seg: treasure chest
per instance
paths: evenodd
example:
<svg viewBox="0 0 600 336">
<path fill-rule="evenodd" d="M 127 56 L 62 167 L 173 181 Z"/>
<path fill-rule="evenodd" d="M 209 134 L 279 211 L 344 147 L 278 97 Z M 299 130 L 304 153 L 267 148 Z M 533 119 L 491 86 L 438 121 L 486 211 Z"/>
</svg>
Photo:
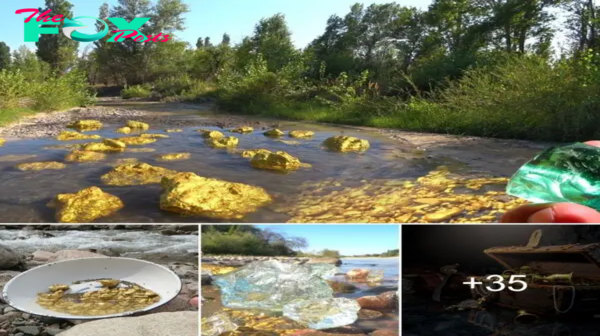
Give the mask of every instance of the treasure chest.
<svg viewBox="0 0 600 336">
<path fill-rule="evenodd" d="M 577 244 L 549 246 L 539 246 L 542 233 L 540 229 L 532 234 L 528 246 L 494 247 L 483 251 L 506 268 L 503 274 L 479 277 L 473 277 L 482 283 L 473 287 L 471 291 L 476 299 L 484 298 L 484 303 L 520 310 L 522 314 L 526 313 L 541 316 L 557 315 L 561 314 L 588 315 L 600 313 L 600 243 L 583 245 Z M 523 281 L 526 285 L 526 289 L 520 290 L 523 285 L 514 280 Z M 504 288 L 497 282 L 503 278 Z"/>
</svg>

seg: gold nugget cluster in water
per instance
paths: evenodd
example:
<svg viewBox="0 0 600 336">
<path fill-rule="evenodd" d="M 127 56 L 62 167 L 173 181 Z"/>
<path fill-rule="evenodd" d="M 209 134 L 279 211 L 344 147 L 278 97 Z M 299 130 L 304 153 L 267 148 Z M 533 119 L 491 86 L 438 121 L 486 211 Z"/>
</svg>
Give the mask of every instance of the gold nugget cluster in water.
<svg viewBox="0 0 600 336">
<path fill-rule="evenodd" d="M 224 333 L 223 336 L 236 336 L 240 335 L 249 336 L 260 336 L 283 335 L 292 335 L 297 333 L 301 330 L 306 329 L 306 327 L 285 317 L 277 316 L 271 316 L 266 313 L 246 310 L 234 310 L 226 308 L 222 310 L 240 325 L 240 326 L 237 330 Z"/>
<path fill-rule="evenodd" d="M 139 310 L 147 307 L 159 301 L 161 297 L 156 293 L 138 285 L 113 279 L 98 280 L 104 287 L 96 291 L 92 291 L 80 294 L 68 293 L 70 286 L 62 284 L 53 285 L 49 287 L 49 291 L 45 293 L 38 293 L 37 302 L 42 307 L 53 311 L 75 315 L 88 316 L 98 316 L 115 314 Z"/>
<path fill-rule="evenodd" d="M 509 178 L 500 177 L 464 178 L 453 176 L 447 167 L 442 166 L 415 181 L 403 180 L 389 180 L 357 181 L 359 185 L 352 187 L 343 187 L 342 181 L 331 179 L 315 183 L 305 184 L 302 192 L 289 201 L 293 206 L 281 208 L 280 211 L 289 213 L 292 217 L 289 221 L 295 223 L 328 222 L 404 223 L 437 223 L 441 222 L 458 223 L 479 223 L 496 222 L 503 213 L 512 208 L 526 203 L 526 201 L 508 196 L 503 191 L 481 190 L 488 185 L 504 186 Z"/>
</svg>

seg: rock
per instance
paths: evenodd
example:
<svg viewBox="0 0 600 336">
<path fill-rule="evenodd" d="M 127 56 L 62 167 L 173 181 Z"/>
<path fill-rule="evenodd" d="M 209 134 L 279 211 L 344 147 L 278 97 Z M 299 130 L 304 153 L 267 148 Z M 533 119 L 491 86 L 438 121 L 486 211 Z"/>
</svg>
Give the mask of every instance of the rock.
<svg viewBox="0 0 600 336">
<path fill-rule="evenodd" d="M 20 314 L 18 312 L 12 311 L 11 312 L 5 313 L 2 315 L 0 315 L 0 324 L 9 324 L 13 322 L 11 321 L 17 320 L 20 316 Z"/>
<path fill-rule="evenodd" d="M 279 151 L 275 153 L 269 152 L 270 153 L 262 152 L 258 153 L 251 158 L 250 164 L 254 167 L 260 169 L 264 169 L 282 171 L 288 171 L 295 170 L 301 167 L 301 163 L 299 159 L 283 151 Z"/>
<path fill-rule="evenodd" d="M 314 134 L 315 133 L 311 131 L 295 130 L 291 130 L 293 131 L 289 131 L 289 136 L 293 138 L 309 138 L 313 136 Z"/>
<path fill-rule="evenodd" d="M 72 128 L 80 130 L 80 131 L 85 130 L 95 130 L 99 129 L 103 127 L 103 125 L 100 121 L 96 120 L 81 120 L 73 122 L 72 122 L 67 125 L 68 128 Z"/>
<path fill-rule="evenodd" d="M 188 159 L 192 156 L 191 155 L 190 153 L 172 153 L 168 154 L 159 155 L 156 160 L 163 161 L 167 161 L 184 160 Z"/>
<path fill-rule="evenodd" d="M 352 279 L 366 279 L 369 274 L 369 270 L 367 269 L 352 269 L 346 273 L 346 276 Z"/>
<path fill-rule="evenodd" d="M 377 330 L 369 334 L 369 336 L 400 336 L 399 331 L 395 330 Z"/>
<path fill-rule="evenodd" d="M 4 330 L 5 329 L 0 329 L 0 336 L 7 336 L 9 335 L 8 331 Z"/>
<path fill-rule="evenodd" d="M 122 152 L 126 149 L 126 144 L 117 140 L 109 139 L 105 139 L 100 143 L 89 143 L 81 145 L 81 149 L 86 151 L 109 152 Z"/>
<path fill-rule="evenodd" d="M 310 328 L 318 330 L 340 327 L 354 323 L 358 318 L 358 312 L 361 308 L 357 302 L 351 299 L 343 298 L 328 298 L 330 299 L 312 300 L 301 300 L 288 304 L 283 307 L 283 315 Z"/>
<path fill-rule="evenodd" d="M 170 133 L 176 133 L 183 132 L 183 130 L 181 129 L 166 129 L 165 132 Z"/>
<path fill-rule="evenodd" d="M 6 314 L 10 312 L 14 312 L 15 310 L 14 308 L 9 306 L 9 307 L 4 308 L 2 312 L 5 314 Z"/>
<path fill-rule="evenodd" d="M 60 162 L 52 161 L 47 161 L 45 162 L 38 162 L 26 163 L 20 164 L 16 166 L 17 169 L 23 171 L 29 171 L 50 170 L 55 170 L 62 169 L 66 168 L 66 164 Z"/>
<path fill-rule="evenodd" d="M 174 299 L 163 305 L 156 308 L 151 311 L 153 313 L 178 312 L 183 311 L 196 311 L 197 309 L 191 306 L 189 302 L 191 298 L 185 294 L 178 294 Z"/>
<path fill-rule="evenodd" d="M 182 214 L 224 219 L 236 219 L 243 218 L 246 214 L 254 212 L 259 208 L 273 201 L 268 193 L 262 188 L 245 184 L 228 182 L 216 179 L 207 178 L 188 172 L 164 177 L 160 183 L 164 191 L 160 200 L 160 209 Z"/>
<path fill-rule="evenodd" d="M 390 292 L 385 292 L 376 296 L 367 296 L 357 299 L 357 303 L 358 302 L 362 308 L 371 309 L 384 309 L 395 308 L 399 305 L 397 293 L 393 291 L 388 291 Z"/>
<path fill-rule="evenodd" d="M 61 223 L 87 223 L 99 218 L 108 216 L 114 213 L 124 207 L 123 203 L 118 197 L 108 193 L 103 192 L 100 188 L 93 186 L 71 194 L 59 194 L 47 206 L 56 208 L 56 220 Z"/>
<path fill-rule="evenodd" d="M 3 146 L 5 144 L 6 140 L 5 139 L 1 139 L 0 137 L 0 146 Z"/>
<path fill-rule="evenodd" d="M 272 137 L 276 137 L 283 136 L 285 133 L 278 129 L 272 129 L 263 133 L 265 136 Z"/>
<path fill-rule="evenodd" d="M 198 322 L 198 313 L 191 311 L 189 312 L 158 313 L 135 317 L 125 317 L 97 320 L 81 324 L 59 334 L 59 336 L 105 336 L 109 335 L 128 336 L 197 336 L 199 327 Z"/>
<path fill-rule="evenodd" d="M 124 127 L 119 128 L 115 131 L 119 133 L 128 134 L 130 133 L 134 130 L 131 128 L 126 126 Z"/>
<path fill-rule="evenodd" d="M 243 126 L 235 129 L 232 129 L 231 132 L 240 133 L 252 133 L 254 131 L 253 127 L 247 126 Z"/>
<path fill-rule="evenodd" d="M 120 186 L 139 185 L 160 183 L 162 178 L 166 176 L 172 176 L 178 173 L 176 171 L 157 166 L 153 166 L 145 163 L 136 163 L 134 164 L 125 164 L 117 166 L 111 171 L 106 174 L 101 176 L 101 180 L 106 184 Z"/>
<path fill-rule="evenodd" d="M 127 145 L 143 145 L 153 143 L 157 141 L 155 138 L 145 137 L 137 136 L 139 137 L 122 137 L 115 140 L 117 140 L 126 144 Z"/>
<path fill-rule="evenodd" d="M 366 309 L 361 309 L 358 314 L 358 318 L 362 320 L 369 319 L 374 319 L 379 318 L 383 316 L 383 313 L 378 311 Z"/>
<path fill-rule="evenodd" d="M 49 259 L 48 262 L 53 262 L 74 259 L 86 258 L 107 257 L 103 255 L 96 253 L 83 250 L 61 250 L 53 254 L 55 255 Z"/>
<path fill-rule="evenodd" d="M 221 312 L 211 316 L 207 318 L 202 319 L 201 330 L 201 336 L 218 336 L 226 332 L 235 331 L 238 327 L 225 312 Z"/>
<path fill-rule="evenodd" d="M 279 262 L 274 260 L 254 262 L 239 269 L 214 278 L 214 284 L 221 289 L 221 299 L 224 306 L 236 309 L 262 309 L 277 312 L 282 311 L 284 306 L 299 299 L 308 300 L 321 300 L 333 298 L 333 292 L 325 280 L 312 274 L 313 270 L 310 266 Z"/>
<path fill-rule="evenodd" d="M 88 135 L 84 134 L 74 131 L 62 131 L 57 137 L 56 139 L 60 141 L 82 140 L 91 139 L 101 139 L 101 136 L 97 135 Z"/>
<path fill-rule="evenodd" d="M 327 148 L 334 151 L 343 152 L 350 152 L 354 151 L 358 152 L 365 151 L 370 147 L 369 141 L 365 140 L 354 137 L 348 136 L 334 136 L 327 139 L 322 144 Z"/>
<path fill-rule="evenodd" d="M 206 143 L 210 146 L 216 148 L 232 148 L 236 147 L 239 143 L 239 139 L 235 137 L 231 136 L 230 137 L 218 138 L 208 138 L 206 139 Z"/>
<path fill-rule="evenodd" d="M 202 269 L 201 272 L 201 285 L 211 285 L 213 280 L 212 275 L 212 273 L 208 270 Z"/>
<path fill-rule="evenodd" d="M 65 161 L 70 162 L 87 162 L 100 161 L 106 158 L 106 154 L 100 152 L 90 151 L 78 150 L 74 150 L 65 156 Z"/>
<path fill-rule="evenodd" d="M 148 130 L 149 128 L 149 124 L 137 121 L 135 121 L 129 120 L 128 122 L 127 120 L 126 126 L 132 129 L 137 130 Z"/>
<path fill-rule="evenodd" d="M 138 136 L 145 138 L 169 138 L 169 136 L 165 134 L 149 133 L 145 133 Z"/>
<path fill-rule="evenodd" d="M 9 270 L 17 268 L 23 264 L 24 260 L 23 256 L 13 250 L 5 246 L 0 245 L 0 270 Z"/>
<path fill-rule="evenodd" d="M 241 154 L 242 157 L 247 158 L 251 158 L 255 156 L 256 154 L 261 153 L 268 154 L 273 153 L 269 150 L 265 149 L 253 149 L 251 150 L 244 150 Z"/>
<path fill-rule="evenodd" d="M 34 326 L 20 326 L 22 327 L 18 327 L 15 329 L 25 334 L 26 335 L 30 335 L 35 336 L 40 334 L 40 327 Z"/>
<path fill-rule="evenodd" d="M 354 293 L 358 288 L 352 284 L 344 282 L 336 281 L 328 281 L 329 285 L 331 286 L 335 293 Z"/>
<path fill-rule="evenodd" d="M 197 131 L 201 132 L 202 137 L 209 139 L 216 139 L 223 138 L 224 136 L 224 134 L 218 131 L 204 130 L 199 130 Z"/>
<path fill-rule="evenodd" d="M 44 333 L 50 336 L 55 336 L 62 332 L 63 330 L 59 328 L 49 327 L 44 329 Z"/>
</svg>

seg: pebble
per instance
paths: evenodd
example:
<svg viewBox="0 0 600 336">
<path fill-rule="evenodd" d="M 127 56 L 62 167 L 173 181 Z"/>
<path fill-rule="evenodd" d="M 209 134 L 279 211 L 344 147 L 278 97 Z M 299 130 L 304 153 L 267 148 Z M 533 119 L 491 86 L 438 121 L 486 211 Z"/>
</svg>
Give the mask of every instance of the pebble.
<svg viewBox="0 0 600 336">
<path fill-rule="evenodd" d="M 23 326 L 21 327 L 17 327 L 16 329 L 26 335 L 30 335 L 34 336 L 39 335 L 41 331 L 40 328 L 41 327 L 33 326 Z"/>
</svg>

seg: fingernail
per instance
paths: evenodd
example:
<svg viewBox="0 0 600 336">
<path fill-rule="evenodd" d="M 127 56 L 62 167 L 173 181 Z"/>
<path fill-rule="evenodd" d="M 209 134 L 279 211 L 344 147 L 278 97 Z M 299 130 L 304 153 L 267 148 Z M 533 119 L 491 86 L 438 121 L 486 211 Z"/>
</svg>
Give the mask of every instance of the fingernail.
<svg viewBox="0 0 600 336">
<path fill-rule="evenodd" d="M 547 208 L 536 212 L 527 218 L 527 223 L 553 223 L 555 219 L 555 213 L 553 207 L 549 207 Z"/>
</svg>

